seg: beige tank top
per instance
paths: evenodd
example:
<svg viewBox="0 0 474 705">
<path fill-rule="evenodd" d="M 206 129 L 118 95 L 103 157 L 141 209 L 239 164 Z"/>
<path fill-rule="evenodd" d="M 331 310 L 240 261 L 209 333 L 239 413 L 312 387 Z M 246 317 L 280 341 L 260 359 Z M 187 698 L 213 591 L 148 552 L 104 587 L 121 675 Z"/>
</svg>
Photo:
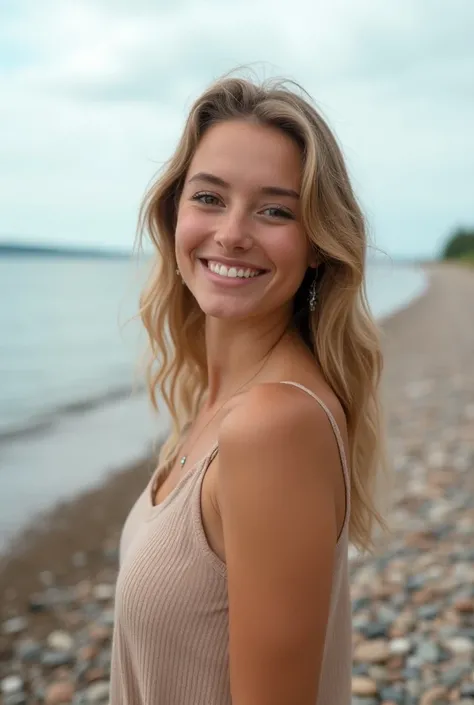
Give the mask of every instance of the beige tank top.
<svg viewBox="0 0 474 705">
<path fill-rule="evenodd" d="M 134 505 L 124 525 L 120 548 L 120 567 L 116 590 L 115 623 L 112 652 L 110 705 L 231 705 L 228 644 L 228 608 L 226 566 L 209 547 L 201 520 L 201 487 L 206 471 L 217 450 L 217 443 L 202 461 L 186 472 L 172 492 L 159 505 L 153 506 L 152 497 L 156 474 Z M 329 616 L 317 705 L 350 705 L 352 652 L 351 606 L 348 579 L 348 531 L 350 511 L 350 489 L 349 472 L 340 431 L 330 411 L 314 393 L 295 382 L 281 382 L 297 386 L 317 400 L 328 416 L 339 448 L 346 489 L 346 516 L 337 544 Z"/>
</svg>

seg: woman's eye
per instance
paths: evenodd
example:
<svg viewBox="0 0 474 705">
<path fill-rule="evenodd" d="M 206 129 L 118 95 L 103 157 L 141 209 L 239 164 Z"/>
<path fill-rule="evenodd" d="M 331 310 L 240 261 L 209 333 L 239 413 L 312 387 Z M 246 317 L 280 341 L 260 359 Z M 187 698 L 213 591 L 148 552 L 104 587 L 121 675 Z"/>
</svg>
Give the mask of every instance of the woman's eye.
<svg viewBox="0 0 474 705">
<path fill-rule="evenodd" d="M 273 218 L 277 218 L 294 219 L 294 217 L 291 212 L 281 208 L 275 207 L 269 207 L 262 212 L 268 215 Z"/>
<path fill-rule="evenodd" d="M 192 201 L 193 200 L 206 205 L 216 205 L 219 203 L 219 199 L 215 196 L 213 194 L 200 192 L 196 194 L 192 197 Z"/>
</svg>

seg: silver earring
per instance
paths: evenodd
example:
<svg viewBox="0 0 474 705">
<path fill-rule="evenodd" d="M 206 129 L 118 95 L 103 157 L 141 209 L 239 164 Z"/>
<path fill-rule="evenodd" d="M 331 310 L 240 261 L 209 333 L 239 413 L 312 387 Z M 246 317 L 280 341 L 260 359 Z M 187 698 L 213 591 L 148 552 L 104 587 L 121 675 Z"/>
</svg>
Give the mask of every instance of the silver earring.
<svg viewBox="0 0 474 705">
<path fill-rule="evenodd" d="M 309 309 L 312 313 L 316 310 L 316 306 L 318 299 L 318 293 L 317 289 L 316 276 L 315 276 L 310 286 L 309 291 L 308 304 L 309 302 Z"/>
</svg>

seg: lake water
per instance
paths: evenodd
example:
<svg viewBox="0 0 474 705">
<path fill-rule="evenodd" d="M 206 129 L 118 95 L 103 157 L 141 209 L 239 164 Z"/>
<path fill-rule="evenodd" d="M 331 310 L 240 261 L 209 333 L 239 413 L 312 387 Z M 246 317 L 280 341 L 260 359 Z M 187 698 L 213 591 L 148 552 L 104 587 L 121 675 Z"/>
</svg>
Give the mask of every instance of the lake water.
<svg viewBox="0 0 474 705">
<path fill-rule="evenodd" d="M 143 267 L 129 260 L 74 259 L 11 256 L 0 258 L 0 543 L 38 512 L 104 479 L 107 473 L 143 457 L 148 451 L 151 441 L 165 434 L 168 421 L 166 414 L 157 416 L 151 412 L 145 394 L 131 389 L 140 380 L 137 361 L 146 341 L 138 321 L 127 322 L 136 313 L 139 290 L 143 279 Z M 369 266 L 367 281 L 370 305 L 375 316 L 379 319 L 406 305 L 424 290 L 426 276 L 418 268 L 385 264 Z"/>
</svg>

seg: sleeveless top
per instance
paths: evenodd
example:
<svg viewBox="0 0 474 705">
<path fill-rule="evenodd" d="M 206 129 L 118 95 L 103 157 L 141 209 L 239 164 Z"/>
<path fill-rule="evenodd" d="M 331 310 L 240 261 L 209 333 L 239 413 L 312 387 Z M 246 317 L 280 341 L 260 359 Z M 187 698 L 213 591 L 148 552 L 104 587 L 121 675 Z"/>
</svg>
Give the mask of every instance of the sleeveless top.
<svg viewBox="0 0 474 705">
<path fill-rule="evenodd" d="M 218 448 L 216 443 L 207 456 L 185 473 L 177 485 L 159 505 L 152 505 L 152 494 L 160 467 L 126 518 L 120 544 L 120 568 L 116 586 L 114 631 L 112 649 L 110 705 L 231 705 L 228 644 L 228 608 L 226 566 L 211 549 L 207 541 L 201 519 L 201 487 L 205 473 Z M 325 411 L 331 424 L 339 450 L 346 489 L 346 509 L 344 523 L 337 543 L 330 606 L 321 672 L 317 705 L 351 705 L 352 639 L 351 608 L 348 574 L 348 533 L 350 510 L 350 478 L 341 434 L 333 416 L 324 403 L 311 391 L 296 382 L 280 382 L 298 387 L 313 397 Z"/>
</svg>

